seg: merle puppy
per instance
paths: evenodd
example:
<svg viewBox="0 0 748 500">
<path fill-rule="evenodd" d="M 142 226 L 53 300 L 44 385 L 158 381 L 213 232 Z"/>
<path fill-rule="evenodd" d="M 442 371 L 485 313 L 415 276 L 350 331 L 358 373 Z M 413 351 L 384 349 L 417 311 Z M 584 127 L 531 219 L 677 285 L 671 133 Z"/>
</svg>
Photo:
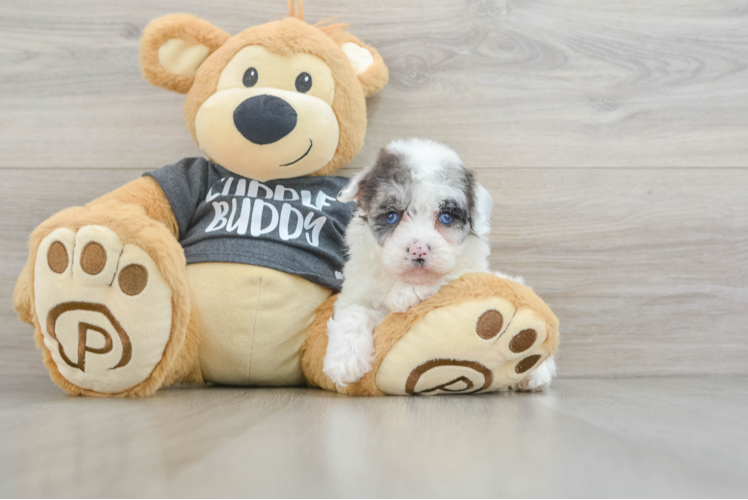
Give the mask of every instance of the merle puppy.
<svg viewBox="0 0 748 500">
<path fill-rule="evenodd" d="M 394 141 L 381 150 L 377 159 L 352 179 L 339 195 L 339 201 L 356 201 L 355 214 L 345 233 L 350 255 L 343 271 L 344 283 L 328 326 L 328 345 L 323 370 L 339 387 L 354 382 L 370 370 L 374 352 L 373 331 L 388 312 L 404 312 L 436 293 L 441 287 L 467 272 L 488 272 L 490 219 L 493 201 L 490 195 L 464 166 L 456 153 L 446 146 L 429 140 L 411 139 Z M 522 390 L 540 390 L 549 383 L 555 371 L 553 360 L 549 359 L 514 388 Z"/>
</svg>

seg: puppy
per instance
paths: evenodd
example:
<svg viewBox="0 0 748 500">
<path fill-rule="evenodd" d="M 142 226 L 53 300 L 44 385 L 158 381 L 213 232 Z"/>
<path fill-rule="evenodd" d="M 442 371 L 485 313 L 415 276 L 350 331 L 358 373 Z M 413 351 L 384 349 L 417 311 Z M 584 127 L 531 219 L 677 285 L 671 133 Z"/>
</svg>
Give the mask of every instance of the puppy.
<svg viewBox="0 0 748 500">
<path fill-rule="evenodd" d="M 464 166 L 456 153 L 444 145 L 428 140 L 411 139 L 394 141 L 381 150 L 377 159 L 351 180 L 338 196 L 340 202 L 356 201 L 355 214 L 345 232 L 350 255 L 343 271 L 344 283 L 327 328 L 328 344 L 323 371 L 339 388 L 356 381 L 371 369 L 374 356 L 374 329 L 389 312 L 404 312 L 436 293 L 441 287 L 467 272 L 488 272 L 490 220 L 493 202 L 490 195 Z M 518 390 L 541 390 L 551 381 L 556 365 L 549 359 L 514 387 Z"/>
</svg>

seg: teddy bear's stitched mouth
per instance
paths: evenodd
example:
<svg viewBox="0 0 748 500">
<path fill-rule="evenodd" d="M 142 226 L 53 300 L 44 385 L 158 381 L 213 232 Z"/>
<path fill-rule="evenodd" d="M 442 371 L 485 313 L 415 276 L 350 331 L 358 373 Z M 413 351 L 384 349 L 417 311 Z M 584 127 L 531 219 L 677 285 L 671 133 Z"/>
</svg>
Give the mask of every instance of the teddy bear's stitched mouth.
<svg viewBox="0 0 748 500">
<path fill-rule="evenodd" d="M 311 138 L 310 141 L 310 145 L 306 152 L 300 157 L 292 162 L 285 164 L 280 165 L 280 167 L 284 167 L 292 165 L 298 162 L 308 155 L 308 154 L 311 150 L 313 146 L 313 142 Z"/>
</svg>

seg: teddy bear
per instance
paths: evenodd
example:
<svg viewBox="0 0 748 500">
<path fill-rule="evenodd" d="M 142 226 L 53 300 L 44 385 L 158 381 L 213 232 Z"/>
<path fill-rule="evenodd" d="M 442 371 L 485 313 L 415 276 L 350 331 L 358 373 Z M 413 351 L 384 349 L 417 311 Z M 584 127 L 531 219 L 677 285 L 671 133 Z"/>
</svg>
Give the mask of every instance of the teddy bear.
<svg viewBox="0 0 748 500">
<path fill-rule="evenodd" d="M 305 23 L 302 3 L 296 13 L 291 1 L 287 18 L 249 28 L 234 36 L 192 15 L 174 14 L 154 20 L 144 29 L 140 50 L 141 74 L 153 85 L 186 95 L 184 113 L 186 127 L 207 158 L 189 158 L 153 171 L 85 205 L 60 211 L 38 226 L 30 235 L 28 260 L 16 284 L 13 303 L 21 319 L 34 327 L 34 338 L 53 381 L 71 395 L 116 397 L 150 396 L 162 387 L 177 383 L 265 386 L 309 385 L 352 395 L 462 394 L 501 390 L 521 381 L 558 348 L 558 319 L 530 288 L 492 274 L 467 274 L 406 313 L 389 314 L 376 330 L 373 369 L 355 383 L 337 387 L 323 373 L 327 323 L 340 287 L 345 259 L 344 231 L 354 208 L 336 198 L 348 179 L 333 175 L 361 150 L 367 126 L 366 98 L 379 92 L 388 82 L 388 70 L 379 53 L 348 32 L 343 24 Z"/>
</svg>

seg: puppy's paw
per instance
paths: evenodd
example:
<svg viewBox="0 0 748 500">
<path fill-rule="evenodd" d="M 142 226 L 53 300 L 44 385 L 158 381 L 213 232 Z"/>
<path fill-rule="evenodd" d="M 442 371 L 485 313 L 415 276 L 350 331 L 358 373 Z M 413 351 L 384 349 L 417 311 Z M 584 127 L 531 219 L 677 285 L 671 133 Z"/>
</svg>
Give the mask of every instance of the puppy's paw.
<svg viewBox="0 0 748 500">
<path fill-rule="evenodd" d="M 372 345 L 370 349 L 363 346 L 330 350 L 329 348 L 324 360 L 324 366 L 323 371 L 337 387 L 344 387 L 348 384 L 358 381 L 361 377 L 371 370 L 373 359 L 374 361 L 374 350 Z"/>
<path fill-rule="evenodd" d="M 373 330 L 377 323 L 372 316 L 371 312 L 360 306 L 354 306 L 340 310 L 328 323 L 328 343 L 322 371 L 339 387 L 343 387 L 358 380 L 371 369 L 374 358 Z"/>
<path fill-rule="evenodd" d="M 389 295 L 385 301 L 385 305 L 390 312 L 397 313 L 405 313 L 412 307 L 418 305 L 421 301 L 416 297 L 412 297 L 402 294 L 398 294 L 396 295 Z"/>
<path fill-rule="evenodd" d="M 426 300 L 437 293 L 441 287 L 438 283 L 434 285 L 413 285 L 413 289 L 416 296 L 422 301 Z"/>
<path fill-rule="evenodd" d="M 553 357 L 549 358 L 539 366 L 526 377 L 518 383 L 511 386 L 512 390 L 520 392 L 541 392 L 550 384 L 556 372 L 556 366 Z"/>
<path fill-rule="evenodd" d="M 430 295 L 425 295 L 422 297 L 418 294 L 413 286 L 398 282 L 390 291 L 385 299 L 385 305 L 391 312 L 402 313 L 415 306 Z"/>
</svg>

